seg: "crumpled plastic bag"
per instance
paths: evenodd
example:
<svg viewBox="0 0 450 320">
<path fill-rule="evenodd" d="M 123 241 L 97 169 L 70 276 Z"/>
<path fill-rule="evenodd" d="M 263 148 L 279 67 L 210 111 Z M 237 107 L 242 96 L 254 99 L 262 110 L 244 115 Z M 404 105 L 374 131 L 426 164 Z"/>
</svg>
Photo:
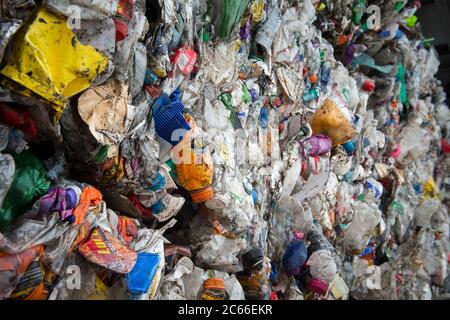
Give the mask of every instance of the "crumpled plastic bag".
<svg viewBox="0 0 450 320">
<path fill-rule="evenodd" d="M 15 163 L 13 158 L 11 155 L 7 154 L 0 153 L 0 207 L 2 207 L 3 202 L 13 181 L 15 169 Z"/>
<path fill-rule="evenodd" d="M 16 167 L 14 175 L 14 179 L 9 190 L 4 199 L 2 208 L 0 210 L 0 228 L 4 229 L 10 225 L 16 218 L 23 214 L 26 210 L 30 209 L 33 202 L 35 200 L 47 192 L 50 186 L 50 182 L 47 177 L 47 172 L 42 163 L 38 158 L 28 151 L 24 151 L 14 157 Z"/>
<path fill-rule="evenodd" d="M 213 235 L 210 241 L 206 243 L 202 249 L 197 253 L 195 261 L 198 265 L 202 266 L 206 266 L 210 268 L 227 272 L 232 271 L 239 265 L 239 261 L 237 257 L 238 254 L 244 245 L 242 239 L 229 239 L 219 235 Z"/>
</svg>

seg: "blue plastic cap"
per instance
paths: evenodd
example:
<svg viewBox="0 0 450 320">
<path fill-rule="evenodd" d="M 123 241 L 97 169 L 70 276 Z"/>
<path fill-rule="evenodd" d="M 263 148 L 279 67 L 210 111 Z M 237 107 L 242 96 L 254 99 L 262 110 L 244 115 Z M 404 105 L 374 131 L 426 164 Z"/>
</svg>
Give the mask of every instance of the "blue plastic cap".
<svg viewBox="0 0 450 320">
<path fill-rule="evenodd" d="M 356 149 L 356 145 L 355 144 L 353 141 L 350 141 L 345 143 L 344 142 L 343 146 L 348 156 L 349 156 L 353 155 Z"/>
</svg>

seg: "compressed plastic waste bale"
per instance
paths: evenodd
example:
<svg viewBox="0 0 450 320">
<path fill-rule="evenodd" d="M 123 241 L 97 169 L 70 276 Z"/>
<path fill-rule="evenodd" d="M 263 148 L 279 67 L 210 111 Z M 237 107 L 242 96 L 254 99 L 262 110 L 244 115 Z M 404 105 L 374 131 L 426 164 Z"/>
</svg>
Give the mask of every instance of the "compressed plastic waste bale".
<svg viewBox="0 0 450 320">
<path fill-rule="evenodd" d="M 91 46 L 85 46 L 79 42 L 72 30 L 67 27 L 66 20 L 41 7 L 34 19 L 21 34 L 21 38 L 15 41 L 13 52 L 6 65 L 1 71 L 2 74 L 41 96 L 54 104 L 57 111 L 61 112 L 68 98 L 88 88 L 97 75 L 105 70 L 107 63 L 107 58 L 98 52 Z"/>
<path fill-rule="evenodd" d="M 30 209 L 33 202 L 38 198 L 47 192 L 50 186 L 50 182 L 47 176 L 47 171 L 39 159 L 31 153 L 26 151 L 14 156 L 15 168 L 14 179 L 4 199 L 2 207 L 0 210 L 0 228 L 4 230 L 17 219 L 20 215 L 24 214 L 26 210 Z"/>
<path fill-rule="evenodd" d="M 3 170 L 0 199 L 13 187 L 14 156 L 28 150 L 43 160 L 54 185 L 32 200 L 17 220 L 0 234 L 0 250 L 16 255 L 42 244 L 43 254 L 31 262 L 9 298 L 20 299 L 130 299 L 134 300 L 185 299 L 339 300 L 356 299 L 443 299 L 448 289 L 448 232 L 450 111 L 447 105 L 445 89 L 435 75 L 439 68 L 439 54 L 422 34 L 417 1 L 290 1 L 156 1 L 120 1 L 62 0 L 14 0 L 1 3 L 0 51 L 4 65 L 19 68 L 17 54 L 23 46 L 31 26 L 41 26 L 35 16 L 48 7 L 75 35 L 56 48 L 62 53 L 94 50 L 102 58 L 95 63 L 106 68 L 85 76 L 87 85 L 71 96 L 53 97 L 56 90 L 46 76 L 44 91 L 61 105 L 5 76 L 0 91 L 0 166 Z M 74 70 L 73 59 L 57 59 L 58 76 Z M 74 266 L 81 269 L 80 289 L 69 287 Z M 48 106 L 59 109 L 67 105 L 59 120 Z M 291 239 L 300 231 L 306 239 Z"/>
</svg>

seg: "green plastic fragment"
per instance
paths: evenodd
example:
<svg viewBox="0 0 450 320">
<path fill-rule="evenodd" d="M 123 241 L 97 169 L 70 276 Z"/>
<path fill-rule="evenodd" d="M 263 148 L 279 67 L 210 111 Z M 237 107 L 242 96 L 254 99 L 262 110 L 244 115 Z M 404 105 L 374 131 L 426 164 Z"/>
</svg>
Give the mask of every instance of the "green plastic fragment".
<svg viewBox="0 0 450 320">
<path fill-rule="evenodd" d="M 247 103 L 252 101 L 250 93 L 246 85 L 244 83 L 242 86 L 243 95 L 243 99 L 244 103 Z"/>
<path fill-rule="evenodd" d="M 411 28 L 414 27 L 418 20 L 418 17 L 414 15 L 412 15 L 412 16 L 406 19 L 406 23 L 407 27 Z"/>
<path fill-rule="evenodd" d="M 399 1 L 395 3 L 394 7 L 394 11 L 397 12 L 401 11 L 407 2 L 408 1 Z"/>
<path fill-rule="evenodd" d="M 109 146 L 107 145 L 103 145 L 105 146 L 102 146 L 98 153 L 93 157 L 93 161 L 97 163 L 101 163 L 106 160 L 109 148 Z"/>
<path fill-rule="evenodd" d="M 221 22 L 219 29 L 219 37 L 223 39 L 228 39 L 234 27 L 241 19 L 250 1 L 251 0 L 223 0 L 223 14 Z"/>
<path fill-rule="evenodd" d="M 16 220 L 20 216 L 30 209 L 35 201 L 42 196 L 47 193 L 50 187 L 50 181 L 47 176 L 47 172 L 40 159 L 27 150 L 19 154 L 14 155 L 15 167 L 14 179 L 5 198 L 1 209 L 0 210 L 0 230 L 4 230 Z"/>
<path fill-rule="evenodd" d="M 352 20 L 355 25 L 359 25 L 364 14 L 366 8 L 364 0 L 360 0 L 353 8 L 352 10 L 353 12 Z"/>
<path fill-rule="evenodd" d="M 396 80 L 400 82 L 400 100 L 402 104 L 406 106 L 408 105 L 407 92 L 406 87 L 406 83 L 404 75 L 405 72 L 404 67 L 400 62 L 398 65 L 398 70 L 396 76 Z"/>
</svg>

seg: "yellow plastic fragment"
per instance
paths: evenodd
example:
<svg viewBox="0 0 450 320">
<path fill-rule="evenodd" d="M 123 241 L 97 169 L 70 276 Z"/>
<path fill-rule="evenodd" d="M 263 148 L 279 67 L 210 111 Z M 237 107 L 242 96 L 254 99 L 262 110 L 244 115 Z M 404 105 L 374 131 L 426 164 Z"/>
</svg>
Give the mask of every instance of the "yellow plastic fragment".
<svg viewBox="0 0 450 320">
<path fill-rule="evenodd" d="M 34 19 L 23 31 L 21 37 L 14 42 L 13 53 L 6 66 L 1 70 L 2 74 L 41 96 L 56 105 L 63 107 L 68 98 L 88 88 L 97 75 L 105 70 L 108 64 L 108 59 L 93 47 L 81 44 L 72 30 L 67 26 L 66 18 L 56 15 L 44 8 L 40 8 Z"/>
</svg>

